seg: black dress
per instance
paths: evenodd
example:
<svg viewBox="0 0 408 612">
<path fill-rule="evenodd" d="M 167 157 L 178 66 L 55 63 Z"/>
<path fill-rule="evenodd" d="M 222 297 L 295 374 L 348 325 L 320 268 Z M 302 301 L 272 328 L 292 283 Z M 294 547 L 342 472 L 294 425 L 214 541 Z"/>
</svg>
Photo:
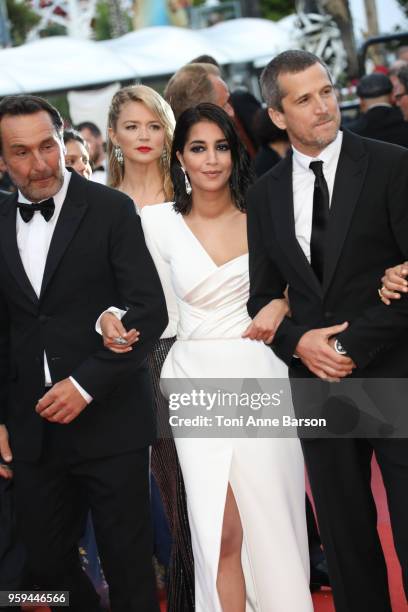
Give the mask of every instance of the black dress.
<svg viewBox="0 0 408 612">
<path fill-rule="evenodd" d="M 171 557 L 168 574 L 168 612 L 191 612 L 195 609 L 194 600 L 194 566 L 184 484 L 181 469 L 178 461 L 176 449 L 168 421 L 168 404 L 160 390 L 160 375 L 163 364 L 168 353 L 176 338 L 165 338 L 158 341 L 149 356 L 149 367 L 152 379 L 157 416 L 158 438 L 152 447 L 151 464 L 152 473 L 158 485 L 172 536 L 172 546 Z"/>
</svg>

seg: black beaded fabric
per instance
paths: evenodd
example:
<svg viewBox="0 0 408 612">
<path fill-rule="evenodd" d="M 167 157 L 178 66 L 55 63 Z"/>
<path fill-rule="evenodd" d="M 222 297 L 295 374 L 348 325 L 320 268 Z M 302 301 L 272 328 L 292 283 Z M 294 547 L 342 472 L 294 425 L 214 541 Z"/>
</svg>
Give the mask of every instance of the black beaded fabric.
<svg viewBox="0 0 408 612">
<path fill-rule="evenodd" d="M 172 539 L 172 549 L 168 577 L 167 612 L 193 612 L 195 608 L 194 601 L 194 569 L 193 556 L 187 510 L 185 487 L 175 445 L 168 422 L 168 403 L 161 393 L 160 388 L 160 375 L 163 364 L 171 347 L 175 341 L 175 337 L 158 340 L 149 356 L 149 365 L 153 386 L 157 422 L 158 438 L 152 448 L 151 463 L 151 470 L 159 488 L 163 504 L 169 523 Z"/>
</svg>

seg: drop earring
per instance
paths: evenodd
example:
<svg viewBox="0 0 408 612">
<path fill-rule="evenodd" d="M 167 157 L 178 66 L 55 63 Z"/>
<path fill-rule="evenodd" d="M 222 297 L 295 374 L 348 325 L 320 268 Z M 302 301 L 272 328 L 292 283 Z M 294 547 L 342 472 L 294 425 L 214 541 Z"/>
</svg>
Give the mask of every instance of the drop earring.
<svg viewBox="0 0 408 612">
<path fill-rule="evenodd" d="M 114 148 L 114 155 L 117 161 L 120 165 L 123 165 L 124 161 L 123 153 L 121 149 L 117 144 Z"/>
<path fill-rule="evenodd" d="M 182 165 L 181 168 L 184 174 L 185 184 L 185 190 L 187 195 L 190 195 L 192 191 L 192 188 L 188 177 L 186 171 Z"/>
</svg>

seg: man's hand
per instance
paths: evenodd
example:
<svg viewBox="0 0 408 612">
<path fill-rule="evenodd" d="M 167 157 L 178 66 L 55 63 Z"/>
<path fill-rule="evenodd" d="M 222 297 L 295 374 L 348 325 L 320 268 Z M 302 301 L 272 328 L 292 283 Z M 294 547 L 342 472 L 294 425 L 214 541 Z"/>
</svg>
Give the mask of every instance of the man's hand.
<svg viewBox="0 0 408 612">
<path fill-rule="evenodd" d="M 285 299 L 274 299 L 260 310 L 246 329 L 241 337 L 261 341 L 267 344 L 271 344 L 276 332 L 284 317 L 288 315 L 290 311 L 289 310 L 288 301 Z"/>
<path fill-rule="evenodd" d="M 301 337 L 295 351 L 296 354 L 310 371 L 320 378 L 330 382 L 337 382 L 341 379 L 351 374 L 353 370 L 356 366 L 350 357 L 339 355 L 330 345 L 330 339 L 343 331 L 348 327 L 348 322 L 342 324 L 320 329 L 314 329 L 307 332 Z"/>
<path fill-rule="evenodd" d="M 132 344 L 138 341 L 140 334 L 141 333 L 134 329 L 127 331 L 120 320 L 111 312 L 106 312 L 102 315 L 100 323 L 103 336 L 104 346 L 113 352 L 118 353 L 124 353 L 132 350 Z M 121 339 L 122 343 L 118 343 L 118 339 Z"/>
<path fill-rule="evenodd" d="M 86 401 L 69 378 L 56 383 L 38 402 L 36 406 L 36 412 L 42 417 L 51 422 L 63 424 L 67 424 L 74 420 L 82 411 L 87 405 Z"/>
<path fill-rule="evenodd" d="M 6 464 L 12 461 L 12 453 L 9 444 L 7 427 L 4 425 L 0 425 L 0 461 L 3 463 L 0 463 L 0 477 L 7 479 L 11 479 L 13 475 L 12 470 Z"/>
<path fill-rule="evenodd" d="M 381 280 L 383 284 L 382 288 L 379 291 L 380 298 L 384 304 L 389 305 L 391 304 L 391 300 L 400 299 L 401 297 L 401 293 L 408 293 L 408 283 L 406 279 L 408 272 L 408 262 L 404 262 L 403 264 L 396 266 L 392 268 L 386 269 L 385 273 Z"/>
</svg>

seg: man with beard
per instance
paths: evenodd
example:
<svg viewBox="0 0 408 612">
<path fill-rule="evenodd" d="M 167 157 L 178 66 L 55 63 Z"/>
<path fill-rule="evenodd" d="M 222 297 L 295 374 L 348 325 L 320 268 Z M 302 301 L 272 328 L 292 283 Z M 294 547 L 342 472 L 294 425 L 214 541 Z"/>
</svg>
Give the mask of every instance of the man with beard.
<svg viewBox="0 0 408 612">
<path fill-rule="evenodd" d="M 408 372 L 408 353 L 407 344 L 408 302 L 405 296 L 388 307 L 380 303 L 377 293 L 379 280 L 388 266 L 396 265 L 408 256 L 408 152 L 402 148 L 339 131 L 340 113 L 332 81 L 327 68 L 317 56 L 304 51 L 286 51 L 273 59 L 263 71 L 261 82 L 270 117 L 279 128 L 287 129 L 293 152 L 259 180 L 248 194 L 249 267 L 251 284 L 248 311 L 252 318 L 273 298 L 282 298 L 287 285 L 291 313 L 278 328 L 273 343 L 274 350 L 288 364 L 295 410 L 298 416 L 319 417 L 328 414 L 332 437 L 326 432 L 301 432 L 303 448 L 316 506 L 323 545 L 327 556 L 336 612 L 391 612 L 386 566 L 376 526 L 376 511 L 370 485 L 370 464 L 374 452 L 381 470 L 386 489 L 396 549 L 402 567 L 405 591 L 408 596 L 408 440 L 381 437 L 381 427 L 357 438 L 352 424 L 365 417 L 358 405 L 338 396 L 335 402 L 329 401 L 330 393 L 335 393 L 332 382 L 350 377 L 364 379 L 365 389 L 375 389 L 384 396 L 385 417 L 394 408 L 388 395 L 394 383 L 377 379 L 407 378 Z M 343 434 L 335 438 L 335 429 Z"/>
<path fill-rule="evenodd" d="M 160 282 L 144 241 L 140 223 L 131 200 L 123 194 L 87 180 L 65 169 L 61 116 L 46 100 L 33 96 L 9 96 L 0 102 L 0 153 L 18 191 L 0 204 L 0 424 L 0 476 L 7 478 L 13 473 L 19 532 L 27 553 L 28 571 L 34 584 L 45 591 L 61 590 L 70 592 L 70 611 L 95 612 L 100 609 L 98 598 L 79 563 L 78 542 L 90 507 L 104 573 L 109 585 L 112 612 L 158 612 L 153 571 L 148 479 L 149 445 L 154 437 L 151 391 L 146 357 L 168 322 L 166 308 Z M 140 340 L 126 355 L 116 355 L 104 348 L 94 329 L 95 318 L 111 303 L 119 303 L 126 312 L 127 326 L 140 330 Z"/>
</svg>

